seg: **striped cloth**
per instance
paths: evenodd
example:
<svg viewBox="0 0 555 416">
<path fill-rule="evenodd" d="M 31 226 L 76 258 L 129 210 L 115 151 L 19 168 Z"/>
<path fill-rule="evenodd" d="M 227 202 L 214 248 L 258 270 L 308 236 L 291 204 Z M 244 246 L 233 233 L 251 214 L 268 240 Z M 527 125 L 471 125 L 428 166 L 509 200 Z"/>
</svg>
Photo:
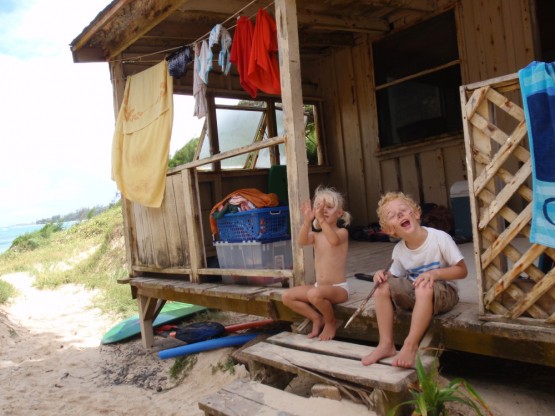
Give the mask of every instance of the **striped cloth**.
<svg viewBox="0 0 555 416">
<path fill-rule="evenodd" d="M 555 63 L 534 62 L 518 72 L 526 119 L 532 160 L 533 212 L 530 242 L 555 248 Z"/>
</svg>

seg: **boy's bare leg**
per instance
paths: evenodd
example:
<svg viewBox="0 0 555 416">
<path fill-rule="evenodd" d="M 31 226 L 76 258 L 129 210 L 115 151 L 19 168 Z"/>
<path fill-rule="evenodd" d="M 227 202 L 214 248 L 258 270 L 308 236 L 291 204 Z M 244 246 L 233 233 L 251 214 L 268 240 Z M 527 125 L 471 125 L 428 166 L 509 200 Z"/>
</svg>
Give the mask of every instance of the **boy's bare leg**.
<svg viewBox="0 0 555 416">
<path fill-rule="evenodd" d="M 417 294 L 416 298 L 416 302 L 412 313 L 410 330 L 400 351 L 392 362 L 392 365 L 405 368 L 412 368 L 415 366 L 416 356 L 420 341 L 427 329 L 433 314 L 433 289 L 425 293 Z"/>
<path fill-rule="evenodd" d="M 336 320 L 333 311 L 332 304 L 328 301 L 323 299 L 315 305 L 322 314 L 324 323 L 323 328 L 318 338 L 323 341 L 330 340 L 334 338 L 336 333 Z"/>
<path fill-rule="evenodd" d="M 395 355 L 396 349 L 393 340 L 393 331 L 394 311 L 392 301 L 391 302 L 389 287 L 383 284 L 376 291 L 376 312 L 379 334 L 379 344 L 372 352 L 361 359 L 362 364 L 367 366 L 375 363 L 384 358 Z"/>
<path fill-rule="evenodd" d="M 307 293 L 313 287 L 309 286 L 300 286 L 288 290 L 283 294 L 282 299 L 283 303 L 292 310 L 312 321 L 312 331 L 308 334 L 308 338 L 317 337 L 324 326 L 324 320 L 320 314 L 311 306 L 307 297 Z"/>
<path fill-rule="evenodd" d="M 311 289 L 308 294 L 308 299 L 320 312 L 323 318 L 323 328 L 318 338 L 323 341 L 331 340 L 335 337 L 337 328 L 337 321 L 334 314 L 333 308 L 333 304 L 343 302 L 348 299 L 348 293 L 342 288 L 328 286 Z"/>
</svg>

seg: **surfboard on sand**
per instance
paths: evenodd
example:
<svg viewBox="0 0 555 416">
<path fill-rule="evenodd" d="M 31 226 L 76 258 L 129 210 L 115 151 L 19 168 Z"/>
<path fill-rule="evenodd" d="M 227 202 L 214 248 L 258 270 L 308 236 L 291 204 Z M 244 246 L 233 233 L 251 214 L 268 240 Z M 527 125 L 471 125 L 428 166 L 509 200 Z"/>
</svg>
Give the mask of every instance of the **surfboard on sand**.
<svg viewBox="0 0 555 416">
<path fill-rule="evenodd" d="M 153 327 L 174 322 L 201 311 L 206 310 L 206 307 L 178 302 L 169 302 L 165 304 L 153 323 Z M 102 338 L 101 343 L 106 344 L 122 341 L 140 334 L 140 326 L 139 315 L 137 314 L 113 326 Z"/>
</svg>

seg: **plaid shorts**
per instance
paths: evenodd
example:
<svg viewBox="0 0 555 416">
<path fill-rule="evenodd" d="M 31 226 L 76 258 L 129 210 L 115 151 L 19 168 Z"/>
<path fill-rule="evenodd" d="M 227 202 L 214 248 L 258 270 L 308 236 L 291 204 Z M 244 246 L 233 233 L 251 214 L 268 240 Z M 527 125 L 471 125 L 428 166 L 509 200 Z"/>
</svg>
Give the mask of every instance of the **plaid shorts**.
<svg viewBox="0 0 555 416">
<path fill-rule="evenodd" d="M 389 278 L 388 281 L 390 288 L 391 296 L 395 307 L 411 311 L 415 304 L 415 289 L 411 281 L 406 278 Z M 445 281 L 435 281 L 433 289 L 434 293 L 433 306 L 433 314 L 436 315 L 450 311 L 458 303 L 459 298 L 457 289 Z"/>
</svg>

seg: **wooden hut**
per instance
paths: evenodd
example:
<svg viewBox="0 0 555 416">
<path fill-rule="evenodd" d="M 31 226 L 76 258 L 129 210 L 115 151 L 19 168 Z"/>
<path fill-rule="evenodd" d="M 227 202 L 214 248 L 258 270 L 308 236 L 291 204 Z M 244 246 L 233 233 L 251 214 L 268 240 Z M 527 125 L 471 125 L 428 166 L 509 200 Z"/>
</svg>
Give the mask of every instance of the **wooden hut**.
<svg viewBox="0 0 555 416">
<path fill-rule="evenodd" d="M 294 285 L 314 281 L 312 249 L 298 247 L 295 240 L 301 224 L 300 204 L 318 184 L 325 183 L 344 192 L 355 226 L 366 226 L 377 220 L 375 210 L 380 193 L 401 189 L 422 203 L 452 207 L 452 186 L 463 181 L 467 183 L 472 237 L 470 263 L 475 263 L 475 274 L 467 278 L 475 288 L 476 303 L 463 303 L 454 312 L 433 321 L 446 348 L 555 366 L 555 291 L 554 268 L 540 268 L 537 259 L 555 259 L 553 248 L 527 244 L 530 218 L 530 158 L 516 72 L 534 60 L 553 61 L 555 40 L 550 29 L 555 7 L 550 0 L 274 0 L 113 0 L 70 45 L 75 63 L 108 62 L 116 117 L 121 107 L 126 79 L 207 38 L 215 25 L 222 24 L 232 35 L 239 15 L 253 18 L 262 7 L 276 20 L 281 88 L 281 95 L 259 92 L 255 99 L 243 89 L 235 64 L 228 75 L 215 63 L 210 73 L 206 94 L 207 106 L 206 131 L 194 161 L 168 170 L 161 208 L 149 208 L 124 198 L 125 235 L 131 290 L 138 300 L 144 346 L 153 346 L 152 319 L 166 300 L 178 300 L 212 307 L 287 320 L 299 319 L 280 303 L 280 286 L 222 284 L 219 276 L 262 276 Z M 286 165 L 292 268 L 255 269 L 209 267 L 216 253 L 209 217 L 212 207 L 236 189 L 255 188 L 268 193 L 271 165 Z M 352 244 L 349 277 L 357 270 L 380 269 L 391 251 L 392 243 Z M 222 114 L 258 111 L 259 121 L 248 143 L 229 143 L 229 134 L 222 129 Z M 367 340 L 377 340 L 372 304 L 343 336 Z M 371 287 L 361 285 L 348 303 L 336 307 L 337 316 L 348 318 Z M 193 65 L 182 78 L 173 78 L 173 94 L 193 95 Z M 306 148 L 306 118 L 310 117 L 316 150 L 308 161 Z M 407 326 L 401 316 L 399 340 Z M 517 145 L 507 143 L 515 134 L 520 138 Z M 511 157 L 496 152 L 510 147 Z M 214 45 L 215 57 L 222 46 Z"/>
</svg>

